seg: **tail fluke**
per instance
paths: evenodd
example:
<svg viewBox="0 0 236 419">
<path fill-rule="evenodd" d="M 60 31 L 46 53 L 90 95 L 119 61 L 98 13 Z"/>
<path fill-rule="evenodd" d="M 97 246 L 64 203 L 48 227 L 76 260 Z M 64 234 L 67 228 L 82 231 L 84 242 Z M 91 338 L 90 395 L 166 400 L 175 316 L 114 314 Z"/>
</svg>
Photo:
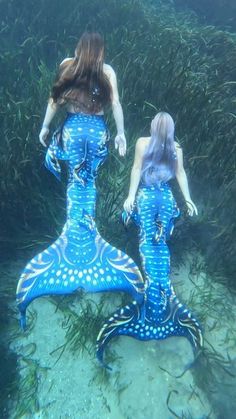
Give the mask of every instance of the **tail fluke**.
<svg viewBox="0 0 236 419">
<path fill-rule="evenodd" d="M 188 339 L 191 344 L 192 348 L 195 355 L 203 348 L 203 336 L 201 327 L 199 323 L 196 319 L 191 313 L 178 299 L 175 294 L 171 296 L 172 300 L 170 306 L 171 304 L 171 309 L 173 313 L 173 318 L 176 324 L 176 329 L 178 333 L 175 335 L 184 336 Z"/>
<path fill-rule="evenodd" d="M 108 343 L 113 337 L 121 335 L 126 335 L 128 330 L 132 331 L 131 326 L 142 322 L 142 312 L 140 311 L 140 307 L 135 301 L 117 310 L 106 322 L 101 329 L 98 335 L 96 345 L 96 352 L 97 358 L 103 367 L 110 368 L 104 361 L 104 350 Z"/>
<path fill-rule="evenodd" d="M 98 359 L 101 364 L 107 366 L 103 361 L 104 351 L 108 343 L 113 337 L 121 335 L 129 336 L 142 341 L 155 340 L 160 340 L 175 336 L 184 336 L 190 341 L 195 355 L 202 348 L 203 344 L 202 332 L 198 322 L 184 306 L 180 303 L 175 294 L 160 298 L 160 301 L 155 304 L 159 306 L 157 311 L 158 315 L 149 319 L 149 307 L 147 307 L 145 321 L 142 318 L 142 309 L 137 303 L 133 302 L 118 310 L 109 318 L 100 331 L 97 340 L 96 350 Z M 148 306 L 150 301 L 144 303 Z"/>
</svg>

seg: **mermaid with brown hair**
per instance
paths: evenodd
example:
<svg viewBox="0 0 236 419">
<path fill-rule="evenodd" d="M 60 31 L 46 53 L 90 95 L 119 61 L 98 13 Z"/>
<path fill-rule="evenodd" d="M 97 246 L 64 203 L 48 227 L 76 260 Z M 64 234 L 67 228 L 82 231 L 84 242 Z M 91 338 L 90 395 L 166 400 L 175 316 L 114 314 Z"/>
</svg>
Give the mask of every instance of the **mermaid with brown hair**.
<svg viewBox="0 0 236 419">
<path fill-rule="evenodd" d="M 104 115 L 104 107 L 111 104 L 117 130 L 117 134 L 115 138 L 115 146 L 121 156 L 124 156 L 126 152 L 126 140 L 124 132 L 124 122 L 123 113 L 119 98 L 116 75 L 112 67 L 104 62 L 104 41 L 100 34 L 96 33 L 89 33 L 85 32 L 82 36 L 75 50 L 75 58 L 65 58 L 60 65 L 58 77 L 52 88 L 51 96 L 49 100 L 47 110 L 39 137 L 41 143 L 46 146 L 45 142 L 49 132 L 49 126 L 59 107 L 66 104 L 67 111 L 72 114 L 79 113 L 86 115 Z"/>
<path fill-rule="evenodd" d="M 26 266 L 20 278 L 17 289 L 17 302 L 21 315 L 21 324 L 24 329 L 26 322 L 25 315 L 27 306 L 36 298 L 44 295 L 61 294 L 69 294 L 80 289 L 90 292 L 117 291 L 124 291 L 130 293 L 136 302 L 141 303 L 144 295 L 144 286 L 142 276 L 137 266 L 128 256 L 103 240 L 96 228 L 95 219 L 96 187 L 95 182 L 99 168 L 106 158 L 108 153 L 109 136 L 104 117 L 104 108 L 111 105 L 117 129 L 117 134 L 115 138 L 115 147 L 121 156 L 125 156 L 126 148 L 123 115 L 118 93 L 116 75 L 111 66 L 104 63 L 104 45 L 102 37 L 96 33 L 84 33 L 81 38 L 76 48 L 74 58 L 67 58 L 61 63 L 57 79 L 53 86 L 39 138 L 42 145 L 46 147 L 46 142 L 49 132 L 49 126 L 58 109 L 63 105 L 67 111 L 67 116 L 62 126 L 54 133 L 46 154 L 45 166 L 60 180 L 60 160 L 65 161 L 68 173 L 67 198 L 67 220 L 60 236 L 52 245 L 32 259 Z"/>
</svg>

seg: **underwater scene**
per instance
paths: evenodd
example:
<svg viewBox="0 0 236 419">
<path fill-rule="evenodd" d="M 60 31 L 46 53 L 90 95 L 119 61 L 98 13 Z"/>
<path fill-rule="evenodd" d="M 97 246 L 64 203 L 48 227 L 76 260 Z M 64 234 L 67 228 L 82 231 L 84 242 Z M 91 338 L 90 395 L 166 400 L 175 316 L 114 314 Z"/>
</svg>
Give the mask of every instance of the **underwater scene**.
<svg viewBox="0 0 236 419">
<path fill-rule="evenodd" d="M 236 4 L 234 0 L 38 0 L 0 0 L 0 55 L 0 117 L 1 125 L 0 160 L 0 419 L 37 419 L 234 419 L 236 407 L 236 150 Z"/>
</svg>

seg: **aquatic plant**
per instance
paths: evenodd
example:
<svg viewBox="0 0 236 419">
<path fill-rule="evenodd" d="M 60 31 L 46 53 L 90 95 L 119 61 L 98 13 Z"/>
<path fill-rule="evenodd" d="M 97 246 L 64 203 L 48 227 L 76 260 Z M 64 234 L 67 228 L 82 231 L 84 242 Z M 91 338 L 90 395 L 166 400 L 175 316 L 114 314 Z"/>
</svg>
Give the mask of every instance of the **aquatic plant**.
<svg viewBox="0 0 236 419">
<path fill-rule="evenodd" d="M 235 295 L 228 291 L 223 284 L 216 284 L 210 275 L 206 273 L 206 265 L 203 258 L 198 255 L 192 258 L 189 267 L 189 279 L 194 286 L 187 301 L 187 305 L 191 307 L 193 311 L 198 313 L 198 317 L 204 328 L 210 331 L 224 327 L 224 322 L 226 321 L 234 323 L 236 319 L 233 311 L 232 313 L 232 305 L 234 305 L 234 301 Z M 220 315 L 224 311 L 224 318 Z"/>
<path fill-rule="evenodd" d="M 19 263 L 15 263 L 10 266 L 6 262 L 0 264 L 0 272 L 1 276 L 0 287 L 0 357 L 0 368 L 1 372 L 0 381 L 0 387 L 1 391 L 0 396 L 0 416 L 4 418 L 9 417 L 9 412 L 16 404 L 22 407 L 21 394 L 26 385 L 27 380 L 25 377 L 26 369 L 29 367 L 27 374 L 30 374 L 31 357 L 34 351 L 34 347 L 32 345 L 24 348 L 24 353 L 17 354 L 14 350 L 14 344 L 12 345 L 21 336 L 22 332 L 19 326 L 18 311 L 15 305 L 14 297 L 15 281 L 16 274 L 19 270 Z M 26 334 L 29 334 L 32 330 L 36 317 L 36 312 L 31 309 L 28 313 L 28 328 Z M 21 367 L 22 369 L 24 363 L 24 375 L 21 374 Z M 26 402 L 26 397 L 24 403 L 29 403 L 29 401 Z"/>
<path fill-rule="evenodd" d="M 67 347 L 72 353 L 82 353 L 86 350 L 90 355 L 94 354 L 94 349 L 96 341 L 96 337 L 105 319 L 105 315 L 103 314 L 105 303 L 105 297 L 101 298 L 99 304 L 92 299 L 81 294 L 79 298 L 79 308 L 77 311 L 73 305 L 71 305 L 71 301 L 64 305 L 58 303 L 55 299 L 50 298 L 56 305 L 56 310 L 58 309 L 62 311 L 64 318 L 62 325 L 63 329 L 65 329 L 65 343 L 60 347 L 55 349 L 52 353 L 58 352 L 60 357 Z"/>
<path fill-rule="evenodd" d="M 17 356 L 14 352 L 10 351 L 4 341 L 5 336 L 0 332 L 1 341 L 0 348 L 0 367 L 1 371 L 0 380 L 0 386 L 1 390 L 0 397 L 0 418 L 7 418 L 8 416 L 9 403 L 12 401 L 17 393 L 19 380 L 19 374 L 16 368 L 17 362 Z"/>
<path fill-rule="evenodd" d="M 17 395 L 17 400 L 14 401 L 14 417 L 17 418 L 23 417 L 26 415 L 34 415 L 39 411 L 38 392 L 39 381 L 41 376 L 46 374 L 48 368 L 41 367 L 39 363 L 35 360 L 28 356 L 21 358 L 21 374 L 19 379 L 18 384 L 19 391 Z"/>
<path fill-rule="evenodd" d="M 226 418 L 233 411 L 224 404 L 224 399 L 227 399 L 227 394 L 222 394 L 222 389 L 226 387 L 230 388 L 234 393 L 235 367 L 231 359 L 226 359 L 211 346 L 207 346 L 197 361 L 196 368 L 192 371 L 196 385 L 204 391 L 210 402 L 217 416 L 221 417 L 222 413 Z M 223 386 L 220 385 L 222 381 Z"/>
<path fill-rule="evenodd" d="M 219 25 L 220 27 L 230 29 L 235 31 L 236 27 L 236 3 L 232 0 L 208 0 L 207 3 L 203 0 L 198 0 L 198 2 L 191 0 L 174 0 L 174 4 L 180 9 L 186 8 L 188 10 L 193 10 L 197 14 L 201 21 L 202 21 L 206 24 L 210 23 L 215 25 Z"/>
</svg>

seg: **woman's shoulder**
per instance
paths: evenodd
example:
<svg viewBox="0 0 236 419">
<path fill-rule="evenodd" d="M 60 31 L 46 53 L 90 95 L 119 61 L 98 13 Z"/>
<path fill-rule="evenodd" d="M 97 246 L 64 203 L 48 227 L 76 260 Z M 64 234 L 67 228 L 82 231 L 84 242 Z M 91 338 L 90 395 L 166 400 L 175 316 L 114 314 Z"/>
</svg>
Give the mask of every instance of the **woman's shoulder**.
<svg viewBox="0 0 236 419">
<path fill-rule="evenodd" d="M 138 138 L 137 143 L 147 145 L 150 141 L 150 136 L 148 137 L 140 137 Z"/>
<path fill-rule="evenodd" d="M 115 76 L 115 72 L 112 66 L 106 63 L 104 63 L 103 66 L 103 70 L 105 74 L 109 77 Z"/>
<path fill-rule="evenodd" d="M 182 148 L 180 144 L 176 141 L 174 141 L 174 144 L 177 152 L 181 150 L 182 150 Z"/>
<path fill-rule="evenodd" d="M 64 59 L 63 60 L 60 64 L 60 67 L 66 65 L 71 64 L 74 60 L 74 58 L 70 57 Z"/>
<path fill-rule="evenodd" d="M 149 143 L 149 138 L 147 137 L 141 137 L 136 141 L 135 148 L 135 162 L 140 161 L 142 160 L 145 154 L 147 147 Z"/>
<path fill-rule="evenodd" d="M 110 64 L 104 63 L 103 64 L 103 70 L 106 71 L 114 71 L 114 70 Z"/>
<path fill-rule="evenodd" d="M 145 149 L 148 145 L 150 141 L 150 137 L 142 137 L 138 138 L 138 139 L 136 143 L 136 149 L 142 150 L 146 150 Z"/>
</svg>

